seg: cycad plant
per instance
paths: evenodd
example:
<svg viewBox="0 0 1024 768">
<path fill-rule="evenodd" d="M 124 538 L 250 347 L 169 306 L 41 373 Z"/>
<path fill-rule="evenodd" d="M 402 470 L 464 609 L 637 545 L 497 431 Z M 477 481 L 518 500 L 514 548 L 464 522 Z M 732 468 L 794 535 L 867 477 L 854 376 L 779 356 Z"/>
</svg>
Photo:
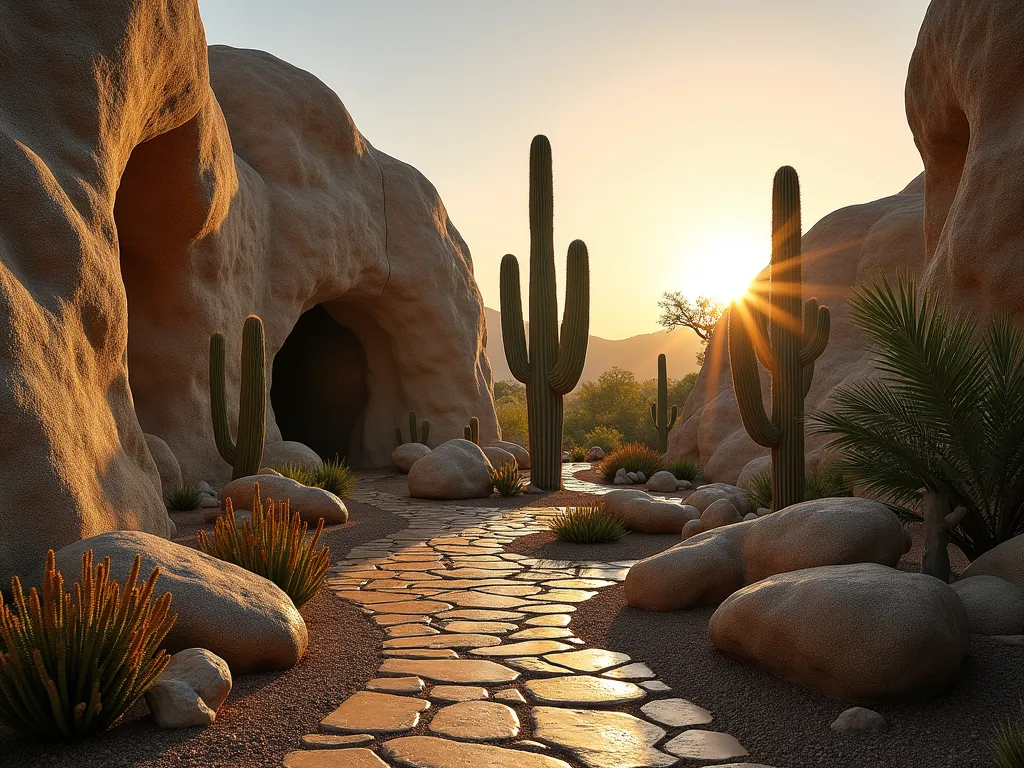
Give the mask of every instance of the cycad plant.
<svg viewBox="0 0 1024 768">
<path fill-rule="evenodd" d="M 944 495 L 952 506 L 964 506 L 967 511 L 948 535 L 970 560 L 1024 531 L 1024 334 L 1005 313 L 983 324 L 967 315 L 955 313 L 926 294 L 919 296 L 912 276 L 898 275 L 895 288 L 884 278 L 855 290 L 850 300 L 852 321 L 866 334 L 878 373 L 874 379 L 838 388 L 832 395 L 832 409 L 813 418 L 817 432 L 835 436 L 841 456 L 837 465 L 848 481 L 888 500 L 906 519 L 922 520 L 918 507 L 923 492 Z"/>
<path fill-rule="evenodd" d="M 307 539 L 307 524 L 302 522 L 298 512 L 291 513 L 289 500 L 275 502 L 270 499 L 262 500 L 259 486 L 257 482 L 254 487 L 252 517 L 238 525 L 230 498 L 225 501 L 226 513 L 215 521 L 214 539 L 212 543 L 204 530 L 198 532 L 198 548 L 207 554 L 232 563 L 264 577 L 276 584 L 290 597 L 296 608 L 300 608 L 316 594 L 323 582 L 330 560 L 328 547 L 316 548 L 324 526 L 323 517 L 319 520 L 315 533 Z"/>
<path fill-rule="evenodd" d="M 41 596 L 34 587 L 26 598 L 18 577 L 12 579 L 13 609 L 0 598 L 0 721 L 17 732 L 45 740 L 75 740 L 107 728 L 139 698 L 165 668 L 170 658 L 160 646 L 177 617 L 170 613 L 171 596 L 168 592 L 153 601 L 153 591 L 160 572 L 155 567 L 145 584 L 138 585 L 142 558 L 137 555 L 124 588 L 110 578 L 110 558 L 94 567 L 92 549 L 82 556 L 81 581 L 74 584 L 71 593 L 64 593 L 62 575 L 56 571 L 54 551 L 48 551 Z"/>
</svg>

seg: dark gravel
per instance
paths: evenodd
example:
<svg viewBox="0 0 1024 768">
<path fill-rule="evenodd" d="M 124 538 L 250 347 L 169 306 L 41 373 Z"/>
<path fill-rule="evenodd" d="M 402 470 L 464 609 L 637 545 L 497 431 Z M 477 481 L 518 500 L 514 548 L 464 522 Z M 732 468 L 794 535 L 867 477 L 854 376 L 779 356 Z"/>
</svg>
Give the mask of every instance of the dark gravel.
<svg viewBox="0 0 1024 768">
<path fill-rule="evenodd" d="M 211 727 L 167 731 L 156 727 L 141 700 L 119 723 L 105 733 L 73 745 L 43 745 L 20 741 L 12 734 L 0 728 L 0 765 L 4 768 L 160 768 L 200 766 L 214 768 L 279 768 L 283 754 L 298 747 L 301 735 L 316 731 L 319 721 L 353 693 L 361 689 L 380 664 L 378 652 L 383 634 L 353 606 L 324 590 L 302 609 L 309 633 L 309 646 L 305 656 L 292 670 L 236 676 L 231 694 Z M 321 540 L 331 548 L 332 562 L 342 557 L 355 545 L 377 539 L 406 527 L 406 520 L 363 504 L 347 502 L 352 517 L 348 524 L 327 529 Z M 172 513 L 178 528 L 176 542 L 193 545 L 196 531 L 201 525 L 201 513 Z"/>
</svg>

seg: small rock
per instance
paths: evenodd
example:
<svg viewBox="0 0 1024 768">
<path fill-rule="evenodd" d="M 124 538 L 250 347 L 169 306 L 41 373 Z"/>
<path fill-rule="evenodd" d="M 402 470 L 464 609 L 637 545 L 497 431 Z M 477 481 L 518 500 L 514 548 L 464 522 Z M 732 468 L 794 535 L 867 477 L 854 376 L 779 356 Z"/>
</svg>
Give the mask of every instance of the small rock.
<svg viewBox="0 0 1024 768">
<path fill-rule="evenodd" d="M 831 729 L 844 734 L 865 733 L 880 733 L 886 729 L 887 724 L 883 716 L 875 711 L 861 707 L 854 707 L 843 711 L 831 725 Z"/>
<path fill-rule="evenodd" d="M 145 693 L 146 701 L 157 725 L 162 728 L 172 729 L 211 725 L 215 720 L 217 711 L 228 695 L 232 686 L 232 677 L 227 662 L 206 649 L 190 648 L 175 654 L 161 674 Z"/>
<path fill-rule="evenodd" d="M 530 483 L 527 488 L 526 493 L 529 494 L 541 494 L 545 493 L 545 491 L 532 483 Z"/>
<path fill-rule="evenodd" d="M 220 507 L 220 503 L 218 499 L 214 497 L 203 495 L 198 506 L 205 509 L 218 508 Z"/>
<path fill-rule="evenodd" d="M 770 514 L 771 510 L 763 507 L 759 507 L 756 511 L 756 516 L 761 517 Z"/>
<path fill-rule="evenodd" d="M 624 476 L 620 477 L 616 476 L 613 481 L 613 484 L 618 485 L 632 485 L 628 478 Z"/>
<path fill-rule="evenodd" d="M 643 472 L 637 471 L 636 474 L 638 483 L 647 483 L 647 477 Z"/>
<path fill-rule="evenodd" d="M 685 523 L 681 532 L 681 539 L 684 541 L 691 537 L 704 532 L 700 519 L 690 520 L 686 523 Z"/>
<path fill-rule="evenodd" d="M 739 522 L 743 519 L 738 511 L 731 501 L 725 498 L 722 498 L 712 503 L 705 508 L 700 518 L 703 530 L 707 531 L 712 529 Z"/>
<path fill-rule="evenodd" d="M 635 484 L 640 482 L 640 478 L 638 473 L 634 472 L 626 472 L 626 476 L 631 482 Z"/>
<path fill-rule="evenodd" d="M 569 463 L 571 460 L 571 456 L 567 451 L 563 451 L 562 458 L 562 462 L 565 463 Z"/>
<path fill-rule="evenodd" d="M 615 475 L 615 479 L 626 478 L 627 474 L 626 468 L 622 467 L 617 470 Z"/>
<path fill-rule="evenodd" d="M 591 446 L 586 453 L 586 462 L 594 462 L 602 460 L 605 456 L 604 450 L 599 446 Z"/>
<path fill-rule="evenodd" d="M 418 443 L 406 443 L 397 447 L 393 452 L 391 456 L 392 466 L 397 470 L 403 473 L 408 473 L 415 462 L 432 451 L 426 444 Z"/>
<path fill-rule="evenodd" d="M 210 494 L 215 495 L 215 491 L 207 481 L 203 480 L 198 483 L 197 487 L 205 494 Z"/>
<path fill-rule="evenodd" d="M 753 520 L 753 519 L 757 519 L 758 515 L 754 512 L 753 512 L 746 514 L 743 518 L 744 521 Z"/>
<path fill-rule="evenodd" d="M 672 473 L 665 471 L 660 471 L 655 473 L 647 480 L 648 491 L 671 493 L 677 490 L 677 481 Z"/>
<path fill-rule="evenodd" d="M 676 490 L 691 490 L 693 487 L 693 483 L 688 480 L 678 480 L 676 484 Z"/>
</svg>

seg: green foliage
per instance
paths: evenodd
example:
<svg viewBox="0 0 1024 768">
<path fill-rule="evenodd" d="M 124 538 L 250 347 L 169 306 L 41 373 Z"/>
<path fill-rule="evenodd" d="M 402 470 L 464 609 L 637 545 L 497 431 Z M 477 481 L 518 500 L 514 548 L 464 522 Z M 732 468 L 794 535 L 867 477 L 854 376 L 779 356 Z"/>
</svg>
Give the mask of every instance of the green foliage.
<svg viewBox="0 0 1024 768">
<path fill-rule="evenodd" d="M 981 324 L 968 316 L 955 314 L 926 295 L 919 297 L 912 277 L 900 275 L 895 288 L 883 279 L 857 289 L 850 300 L 851 319 L 866 334 L 878 374 L 875 379 L 841 387 L 832 394 L 832 410 L 815 416 L 816 431 L 836 436 L 835 444 L 842 452 L 838 465 L 849 481 L 890 502 L 906 519 L 919 520 L 920 489 L 949 495 L 953 507 L 964 506 L 968 511 L 958 526 L 950 531 L 950 538 L 971 560 L 1024 531 L 1024 332 L 1005 314 Z"/>
<path fill-rule="evenodd" d="M 422 423 L 422 428 L 418 430 L 415 412 L 410 412 L 408 416 L 409 420 L 410 442 L 418 442 L 427 445 L 428 443 L 430 427 L 430 422 L 425 420 Z M 406 444 L 400 427 L 395 429 L 397 444 L 400 446 Z"/>
<path fill-rule="evenodd" d="M 18 577 L 12 579 L 13 609 L 0 598 L 0 721 L 13 730 L 30 737 L 49 740 L 76 740 L 106 729 L 138 699 L 166 667 L 170 657 L 160 646 L 177 617 L 170 613 L 171 596 L 168 592 L 153 601 L 153 593 L 160 571 L 156 567 L 143 585 L 138 585 L 142 557 L 137 555 L 125 587 L 110 579 L 110 558 L 94 567 L 92 549 L 82 556 L 81 581 L 74 584 L 70 593 L 64 593 L 62 575 L 55 570 L 55 555 L 48 551 L 41 598 L 34 587 L 25 597 Z"/>
<path fill-rule="evenodd" d="M 559 539 L 573 543 L 590 544 L 612 542 L 619 540 L 627 533 L 627 529 L 621 521 L 609 514 L 600 502 L 589 505 L 570 507 L 552 519 L 549 526 Z"/>
<path fill-rule="evenodd" d="M 348 464 L 335 458 L 324 462 L 315 468 L 308 468 L 300 463 L 282 465 L 274 468 L 282 475 L 307 486 L 321 488 L 328 491 L 341 498 L 347 498 L 355 488 L 356 478 Z"/>
<path fill-rule="evenodd" d="M 524 446 L 529 446 L 528 417 L 525 386 L 517 382 L 508 382 L 496 381 L 494 385 L 494 391 L 495 409 L 502 439 L 511 442 Z"/>
<path fill-rule="evenodd" d="M 585 462 L 588 449 L 586 447 L 574 445 L 569 448 L 570 458 L 572 462 Z"/>
<path fill-rule="evenodd" d="M 805 500 L 849 496 L 853 493 L 840 468 L 834 463 L 830 463 L 817 470 L 808 473 L 806 479 Z M 745 491 L 747 498 L 755 508 L 772 508 L 772 478 L 770 469 L 766 469 L 751 477 L 750 485 Z"/>
<path fill-rule="evenodd" d="M 518 496 L 525 491 L 525 484 L 523 476 L 515 462 L 506 462 L 498 467 L 489 469 L 489 475 L 491 483 L 502 497 Z"/>
<path fill-rule="evenodd" d="M 198 532 L 198 548 L 207 554 L 232 563 L 264 577 L 276 584 L 290 597 L 296 608 L 300 608 L 314 596 L 322 584 L 330 561 L 328 547 L 316 548 L 325 522 L 320 518 L 315 533 L 310 537 L 306 536 L 307 524 L 302 522 L 298 512 L 291 513 L 289 500 L 274 502 L 267 498 L 265 504 L 261 499 L 260 489 L 257 482 L 254 487 L 252 518 L 238 525 L 231 500 L 225 501 L 226 513 L 216 520 L 213 541 L 208 538 L 205 529 Z"/>
<path fill-rule="evenodd" d="M 585 435 L 583 447 L 585 451 L 592 447 L 597 446 L 602 448 L 606 452 L 614 451 L 622 445 L 624 439 L 622 433 L 613 427 L 603 426 L 598 426 Z"/>
<path fill-rule="evenodd" d="M 219 332 L 213 335 L 210 344 L 210 384 L 211 410 L 216 445 L 223 459 L 233 467 L 233 479 L 258 474 L 264 450 L 267 400 L 265 335 L 262 319 L 251 314 L 244 323 L 241 359 L 241 375 L 238 418 L 237 442 L 232 440 L 227 416 L 225 365 L 225 337 Z"/>
<path fill-rule="evenodd" d="M 771 469 L 766 469 L 754 475 L 751 479 L 749 487 L 745 489 L 745 493 L 752 506 L 755 510 L 761 508 L 768 509 L 772 509 L 772 484 Z"/>
<path fill-rule="evenodd" d="M 668 402 L 667 356 L 660 354 L 658 360 L 657 401 L 650 404 L 650 411 L 653 425 L 657 431 L 657 446 L 659 451 L 664 454 L 667 450 L 668 433 L 676 422 L 679 408 L 675 405 L 671 405 L 671 415 L 669 419 Z"/>
<path fill-rule="evenodd" d="M 627 472 L 641 472 L 648 478 L 658 471 L 665 469 L 665 463 L 661 455 L 655 450 L 636 443 L 624 445 L 611 453 L 595 466 L 597 470 L 606 482 L 613 482 L 615 476 L 620 468 L 625 468 Z"/>
<path fill-rule="evenodd" d="M 997 725 L 995 737 L 992 742 L 991 747 L 995 763 L 995 768 L 1024 768 L 1024 728 L 1012 722 Z M 1024 704 L 1021 709 L 1024 711 Z"/>
<path fill-rule="evenodd" d="M 703 478 L 703 473 L 696 461 L 686 458 L 681 458 L 669 463 L 667 469 L 679 480 L 686 480 L 692 482 L 697 481 Z"/>
<path fill-rule="evenodd" d="M 703 366 L 706 347 L 717 324 L 726 309 L 726 305 L 716 299 L 701 295 L 692 300 L 678 292 L 665 292 L 658 304 L 663 313 L 659 319 L 659 324 L 671 331 L 676 328 L 683 327 L 693 330 L 702 343 L 702 350 L 697 353 L 697 363 Z"/>
<path fill-rule="evenodd" d="M 469 423 L 464 429 L 464 439 L 468 440 L 479 446 L 480 442 L 479 433 L 479 420 L 476 416 L 472 416 Z"/>
<path fill-rule="evenodd" d="M 526 343 L 518 262 L 512 254 L 502 257 L 500 269 L 500 297 L 503 344 L 510 371 L 517 380 L 529 384 L 527 399 L 530 428 L 531 482 L 543 490 L 558 490 L 561 486 L 563 431 L 563 397 L 575 388 L 584 367 L 589 336 L 590 292 L 589 258 L 586 246 L 580 239 L 569 244 L 565 280 L 566 298 L 562 323 L 558 322 L 553 233 L 553 192 L 551 147 L 547 138 L 539 135 L 531 143 L 529 184 L 531 245 L 530 256 L 529 348 Z"/>
<path fill-rule="evenodd" d="M 202 494 L 199 488 L 192 486 L 183 485 L 168 492 L 165 501 L 167 507 L 172 510 L 179 511 L 190 511 L 198 508 L 202 498 Z"/>
</svg>

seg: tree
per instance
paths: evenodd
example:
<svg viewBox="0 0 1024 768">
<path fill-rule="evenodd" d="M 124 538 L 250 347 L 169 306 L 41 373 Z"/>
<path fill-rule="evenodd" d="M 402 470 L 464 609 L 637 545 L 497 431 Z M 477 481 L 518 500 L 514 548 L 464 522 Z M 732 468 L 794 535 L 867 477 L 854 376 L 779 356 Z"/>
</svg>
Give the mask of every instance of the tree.
<svg viewBox="0 0 1024 768">
<path fill-rule="evenodd" d="M 495 409 L 503 440 L 525 446 L 528 445 L 528 423 L 525 386 L 517 382 L 494 381 L 494 393 Z"/>
<path fill-rule="evenodd" d="M 726 304 L 716 299 L 701 295 L 692 300 L 686 297 L 680 292 L 665 292 L 658 305 L 663 311 L 658 323 L 670 331 L 679 327 L 691 328 L 702 342 L 702 349 L 697 355 L 698 364 L 703 364 L 705 350 L 715 327 L 727 307 Z"/>
</svg>

